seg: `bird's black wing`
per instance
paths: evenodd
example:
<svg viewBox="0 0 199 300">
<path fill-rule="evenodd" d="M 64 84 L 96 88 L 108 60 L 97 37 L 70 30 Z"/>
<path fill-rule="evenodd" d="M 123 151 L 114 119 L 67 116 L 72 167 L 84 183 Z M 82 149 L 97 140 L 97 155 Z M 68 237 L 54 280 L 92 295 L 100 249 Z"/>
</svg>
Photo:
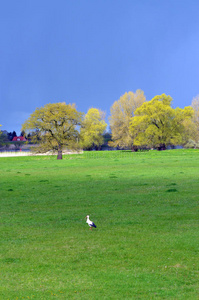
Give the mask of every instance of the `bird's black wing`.
<svg viewBox="0 0 199 300">
<path fill-rule="evenodd" d="M 91 226 L 96 228 L 97 226 L 92 222 Z"/>
</svg>

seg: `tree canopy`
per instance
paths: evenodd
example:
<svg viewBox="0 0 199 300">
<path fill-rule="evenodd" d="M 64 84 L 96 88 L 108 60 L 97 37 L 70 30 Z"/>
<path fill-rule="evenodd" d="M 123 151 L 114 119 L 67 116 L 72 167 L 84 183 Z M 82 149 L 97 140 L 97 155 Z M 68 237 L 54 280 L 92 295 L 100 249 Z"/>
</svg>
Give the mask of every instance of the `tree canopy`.
<svg viewBox="0 0 199 300">
<path fill-rule="evenodd" d="M 146 99 L 143 91 L 142 90 L 138 90 L 134 93 L 130 91 L 121 96 L 119 100 L 115 101 L 111 108 L 111 115 L 109 119 L 110 123 L 110 126 L 112 134 L 112 142 L 108 144 L 112 145 L 110 146 L 125 148 L 131 148 L 133 140 L 130 132 L 129 129 L 130 122 L 137 108 L 141 106 L 145 101 Z"/>
<path fill-rule="evenodd" d="M 148 147 L 161 149 L 165 149 L 169 145 L 177 145 L 185 142 L 186 136 L 185 122 L 189 121 L 193 115 L 193 109 L 190 107 L 186 107 L 183 109 L 178 108 L 174 109 L 171 106 L 172 98 L 164 94 L 156 96 L 150 101 L 143 103 L 135 112 L 135 116 L 131 120 L 129 128 L 133 138 L 133 144 L 138 147 Z"/>
<path fill-rule="evenodd" d="M 199 95 L 197 95 L 197 96 L 193 98 L 191 105 L 194 111 L 193 117 L 193 121 L 195 126 L 195 134 L 194 139 L 198 144 L 199 142 Z"/>
<path fill-rule="evenodd" d="M 48 104 L 41 108 L 37 108 L 23 124 L 21 130 L 26 132 L 26 134 L 31 133 L 33 137 L 33 141 L 37 143 L 39 139 L 39 146 L 35 149 L 39 152 L 45 152 L 51 150 L 58 151 L 58 159 L 62 159 L 62 152 L 64 148 L 71 149 L 75 149 L 77 146 L 77 140 L 79 136 L 79 130 L 78 126 L 81 125 L 82 119 L 82 113 L 77 111 L 74 104 L 67 104 L 64 102 L 60 103 Z"/>
<path fill-rule="evenodd" d="M 164 149 L 168 146 L 182 145 L 185 146 L 199 147 L 199 95 L 194 98 L 191 105 L 183 109 L 179 108 L 172 108 L 172 97 L 164 94 L 155 96 L 152 100 L 146 101 L 143 90 L 136 90 L 136 92 L 127 92 L 121 96 L 119 100 L 115 101 L 111 107 L 109 120 L 110 124 L 110 133 L 106 142 L 109 146 L 124 149 L 154 148 L 159 149 Z M 107 127 L 105 120 L 105 114 L 100 110 L 96 108 L 90 108 L 86 114 L 77 111 L 75 104 L 67 104 L 63 102 L 61 103 L 47 104 L 41 108 L 37 108 L 23 124 L 21 130 L 21 135 L 26 135 L 28 141 L 37 144 L 34 151 L 41 152 L 46 152 L 50 150 L 57 151 L 58 155 L 58 159 L 62 157 L 62 151 L 66 149 L 70 150 L 79 149 L 100 149 L 104 141 L 105 131 Z M 11 141 L 16 132 L 10 133 L 6 134 Z"/>
<path fill-rule="evenodd" d="M 80 133 L 82 146 L 86 149 L 90 149 L 93 147 L 98 147 L 103 144 L 103 134 L 106 129 L 107 125 L 105 121 L 104 120 L 105 114 L 101 111 L 100 110 L 95 108 L 90 108 L 84 118 L 81 127 Z"/>
</svg>

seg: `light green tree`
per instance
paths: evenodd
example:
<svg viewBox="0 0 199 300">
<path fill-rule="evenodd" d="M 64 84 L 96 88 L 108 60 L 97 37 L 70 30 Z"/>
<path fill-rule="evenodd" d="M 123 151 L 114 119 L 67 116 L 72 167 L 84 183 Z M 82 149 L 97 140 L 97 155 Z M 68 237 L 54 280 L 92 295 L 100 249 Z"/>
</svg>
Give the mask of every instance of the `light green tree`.
<svg viewBox="0 0 199 300">
<path fill-rule="evenodd" d="M 106 129 L 107 125 L 104 119 L 105 118 L 105 114 L 100 110 L 96 108 L 91 108 L 84 117 L 80 131 L 81 141 L 83 148 L 88 149 L 92 148 L 94 146 L 98 147 L 103 144 L 103 134 Z"/>
<path fill-rule="evenodd" d="M 33 142 L 40 144 L 36 147 L 36 151 L 41 152 L 45 152 L 51 150 L 56 151 L 58 154 L 57 159 L 62 159 L 62 152 L 65 148 L 70 149 L 77 149 L 78 145 L 77 141 L 79 137 L 79 127 L 82 121 L 82 113 L 77 111 L 74 104 L 67 104 L 64 102 L 60 103 L 48 104 L 41 108 L 37 108 L 23 124 L 21 130 L 26 132 L 26 134 L 32 134 Z"/>
<path fill-rule="evenodd" d="M 125 148 L 131 148 L 133 140 L 130 131 L 129 132 L 129 127 L 131 119 L 134 115 L 134 113 L 138 107 L 139 107 L 144 103 L 146 99 L 143 91 L 138 89 L 135 93 L 131 92 L 131 91 L 121 96 L 119 100 L 115 101 L 111 108 L 111 115 L 109 119 L 112 136 L 112 142 L 109 143 L 110 146 Z"/>
<path fill-rule="evenodd" d="M 173 109 L 171 106 L 172 98 L 164 94 L 161 95 L 155 96 L 152 100 L 144 103 L 135 111 L 135 116 L 131 119 L 130 126 L 130 131 L 133 138 L 133 142 L 134 146 L 141 147 L 147 147 L 161 149 L 165 149 L 169 145 L 173 145 L 184 144 L 188 138 L 189 132 L 184 124 L 191 125 L 190 121 L 193 115 L 193 109 L 190 107 L 186 107 L 183 109 L 179 108 Z"/>
<path fill-rule="evenodd" d="M 199 142 L 199 95 L 197 95 L 197 96 L 193 98 L 191 105 L 194 111 L 193 117 L 193 121 L 195 125 L 195 132 L 194 139 L 198 144 Z"/>
</svg>

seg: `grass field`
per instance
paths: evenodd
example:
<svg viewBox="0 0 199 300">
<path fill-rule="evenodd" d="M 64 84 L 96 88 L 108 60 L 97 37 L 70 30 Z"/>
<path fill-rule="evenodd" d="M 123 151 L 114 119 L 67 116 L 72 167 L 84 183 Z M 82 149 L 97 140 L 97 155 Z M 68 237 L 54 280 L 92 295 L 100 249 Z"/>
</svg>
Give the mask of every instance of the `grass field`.
<svg viewBox="0 0 199 300">
<path fill-rule="evenodd" d="M 0 262 L 0 300 L 29 299 L 119 299 L 199 299 L 199 150 L 171 150 L 160 152 L 154 151 L 135 153 L 124 151 L 98 152 L 85 152 L 84 154 L 64 156 L 63 160 L 56 160 L 56 156 L 0 158 L 0 186 L 1 209 L 0 213 L 1 233 Z M 84 217 L 88 214 L 98 227 L 90 231 Z"/>
</svg>

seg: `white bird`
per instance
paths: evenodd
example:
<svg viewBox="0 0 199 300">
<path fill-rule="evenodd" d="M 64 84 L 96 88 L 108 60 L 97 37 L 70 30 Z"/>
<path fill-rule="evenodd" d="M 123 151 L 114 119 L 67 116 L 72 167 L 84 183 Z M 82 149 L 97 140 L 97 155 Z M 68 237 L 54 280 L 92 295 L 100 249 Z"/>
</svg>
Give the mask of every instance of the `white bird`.
<svg viewBox="0 0 199 300">
<path fill-rule="evenodd" d="M 96 227 L 94 228 L 98 227 L 93 223 L 95 222 L 93 222 L 89 219 L 89 215 L 88 215 L 84 218 L 88 218 L 87 219 L 86 223 L 88 224 L 90 228 L 88 229 L 92 230 L 92 227 Z"/>
</svg>

